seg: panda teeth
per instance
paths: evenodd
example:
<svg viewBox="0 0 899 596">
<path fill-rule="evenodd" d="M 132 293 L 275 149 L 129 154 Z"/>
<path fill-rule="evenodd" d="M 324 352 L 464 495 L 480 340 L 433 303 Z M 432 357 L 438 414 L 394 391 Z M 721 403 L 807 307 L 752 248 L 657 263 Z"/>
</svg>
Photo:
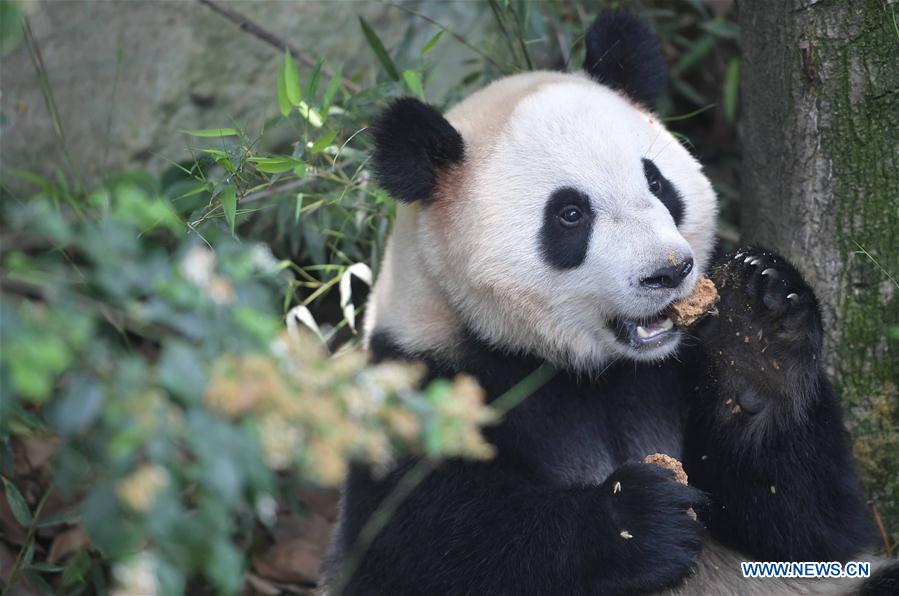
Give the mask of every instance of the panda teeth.
<svg viewBox="0 0 899 596">
<path fill-rule="evenodd" d="M 642 326 L 637 326 L 636 330 L 639 337 L 644 339 L 656 336 L 672 328 L 673 327 L 673 323 L 670 318 L 666 318 L 651 325 L 649 330 Z"/>
</svg>

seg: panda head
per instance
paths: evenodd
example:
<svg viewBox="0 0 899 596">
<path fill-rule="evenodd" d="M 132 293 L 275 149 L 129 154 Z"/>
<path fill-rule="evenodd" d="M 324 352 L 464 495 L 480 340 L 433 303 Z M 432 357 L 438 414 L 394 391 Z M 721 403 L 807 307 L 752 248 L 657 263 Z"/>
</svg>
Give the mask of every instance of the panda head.
<svg viewBox="0 0 899 596">
<path fill-rule="evenodd" d="M 394 101 L 374 128 L 373 165 L 377 181 L 399 201 L 398 219 L 369 315 L 369 332 L 397 326 L 400 342 L 421 348 L 447 348 L 430 342 L 454 342 L 453 326 L 501 348 L 531 353 L 587 371 L 607 365 L 612 359 L 656 360 L 672 354 L 682 336 L 661 313 L 672 302 L 688 295 L 705 268 L 713 244 L 716 219 L 715 196 L 699 165 L 650 110 L 665 83 L 665 67 L 657 39 L 640 20 L 626 13 L 601 14 L 586 36 L 587 56 L 582 73 L 537 72 L 506 77 L 473 94 L 444 115 L 416 99 Z"/>
</svg>

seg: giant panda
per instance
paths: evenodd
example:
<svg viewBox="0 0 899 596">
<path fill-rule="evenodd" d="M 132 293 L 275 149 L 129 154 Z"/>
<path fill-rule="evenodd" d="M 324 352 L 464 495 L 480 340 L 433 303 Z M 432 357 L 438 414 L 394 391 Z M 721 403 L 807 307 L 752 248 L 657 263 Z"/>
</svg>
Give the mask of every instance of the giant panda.
<svg viewBox="0 0 899 596">
<path fill-rule="evenodd" d="M 822 369 L 822 323 L 815 296 L 794 267 L 775 252 L 752 246 L 713 261 L 717 199 L 699 164 L 651 110 L 667 79 L 659 43 L 643 22 L 627 12 L 601 14 L 586 35 L 586 62 L 579 73 L 535 72 L 505 77 L 468 97 L 445 114 L 413 98 L 395 100 L 374 127 L 373 167 L 378 183 L 398 200 L 395 225 L 366 313 L 366 344 L 374 360 L 423 360 L 431 377 L 474 376 L 493 400 L 547 362 L 556 374 L 485 433 L 498 453 L 492 461 L 446 460 L 415 487 L 364 549 L 354 549 L 362 528 L 416 462 L 404 459 L 386 477 L 354 465 L 346 484 L 324 577 L 350 594 L 610 594 L 674 590 L 686 593 L 846 593 L 859 587 L 850 580 L 746 580 L 741 577 L 739 561 L 845 561 L 864 556 L 873 541 L 837 399 Z M 665 307 L 689 294 L 705 272 L 715 277 L 721 296 L 718 313 L 688 334 L 672 326 Z M 641 462 L 654 452 L 682 459 L 691 484 L 677 484 L 670 471 Z"/>
</svg>

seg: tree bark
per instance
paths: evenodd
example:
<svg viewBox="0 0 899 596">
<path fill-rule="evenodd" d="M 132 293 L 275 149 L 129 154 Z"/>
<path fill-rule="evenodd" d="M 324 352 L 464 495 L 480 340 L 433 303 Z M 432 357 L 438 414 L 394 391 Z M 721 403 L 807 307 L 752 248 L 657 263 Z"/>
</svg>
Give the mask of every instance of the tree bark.
<svg viewBox="0 0 899 596">
<path fill-rule="evenodd" d="M 741 134 L 744 145 L 742 223 L 743 239 L 770 247 L 794 262 L 815 290 L 821 304 L 826 330 L 826 365 L 844 401 L 859 463 L 886 549 L 894 549 L 899 539 L 899 330 L 899 66 L 899 30 L 895 24 L 899 4 L 881 0 L 745 0 L 740 6 L 743 61 Z"/>
</svg>

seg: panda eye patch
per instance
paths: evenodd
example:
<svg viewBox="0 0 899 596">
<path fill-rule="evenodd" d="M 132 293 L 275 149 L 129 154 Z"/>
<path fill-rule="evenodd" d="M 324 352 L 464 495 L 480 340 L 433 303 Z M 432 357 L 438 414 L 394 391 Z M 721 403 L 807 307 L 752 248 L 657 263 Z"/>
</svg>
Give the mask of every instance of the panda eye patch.
<svg viewBox="0 0 899 596">
<path fill-rule="evenodd" d="M 583 218 L 583 213 L 579 207 L 574 205 L 567 205 L 560 211 L 559 218 L 563 226 L 569 227 L 573 227 L 579 224 Z"/>
<path fill-rule="evenodd" d="M 681 195 L 673 184 L 663 176 L 658 168 L 652 160 L 644 158 L 642 160 L 643 168 L 649 191 L 666 207 L 674 220 L 676 225 L 680 225 L 683 218 L 684 210 L 684 205 Z"/>
<path fill-rule="evenodd" d="M 574 188 L 565 186 L 556 189 L 549 196 L 544 208 L 543 221 L 540 232 L 539 241 L 541 252 L 545 261 L 554 268 L 562 270 L 575 268 L 582 264 L 586 258 L 591 236 L 594 215 L 589 198 L 586 193 Z"/>
</svg>

